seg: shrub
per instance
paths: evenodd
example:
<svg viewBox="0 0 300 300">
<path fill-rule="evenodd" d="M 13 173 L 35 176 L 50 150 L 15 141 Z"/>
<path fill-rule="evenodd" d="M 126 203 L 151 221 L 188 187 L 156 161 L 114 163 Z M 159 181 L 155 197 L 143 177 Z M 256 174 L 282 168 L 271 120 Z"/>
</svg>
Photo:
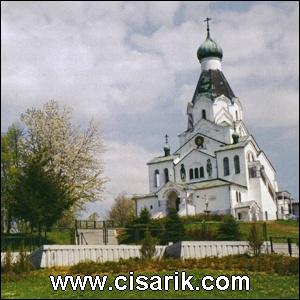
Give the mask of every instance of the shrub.
<svg viewBox="0 0 300 300">
<path fill-rule="evenodd" d="M 257 229 L 256 223 L 252 223 L 251 226 L 248 238 L 249 246 L 252 251 L 254 256 L 256 256 L 260 255 L 262 246 L 264 242 L 262 235 Z"/>
<path fill-rule="evenodd" d="M 184 226 L 182 222 L 175 209 L 171 209 L 168 214 L 166 219 L 164 236 L 163 241 L 165 243 L 170 242 L 174 242 L 174 243 L 182 240 L 184 236 L 185 231 Z"/>
<path fill-rule="evenodd" d="M 148 231 L 150 230 L 146 230 L 145 235 L 145 237 L 142 242 L 142 246 L 140 250 L 142 259 L 152 259 L 156 252 L 156 239 L 152 237 L 150 232 Z"/>
<path fill-rule="evenodd" d="M 216 240 L 216 234 L 213 230 L 209 228 L 208 223 L 207 223 L 203 221 L 200 228 L 190 229 L 186 231 L 185 238 L 186 240 L 201 241 L 209 241 Z"/>
<path fill-rule="evenodd" d="M 33 269 L 33 267 L 29 259 L 29 257 L 23 244 L 22 247 L 20 249 L 18 257 L 16 262 L 14 266 L 14 272 L 17 273 L 27 272 Z"/>
<path fill-rule="evenodd" d="M 217 238 L 219 240 L 239 240 L 240 238 L 239 224 L 237 222 L 232 215 L 226 215 L 223 217 L 223 221 L 220 225 L 218 229 L 218 233 Z"/>
<path fill-rule="evenodd" d="M 1 266 L 1 271 L 4 272 L 10 272 L 14 269 L 13 268 L 12 253 L 10 248 L 8 248 L 5 253 L 4 258 L 3 264 Z"/>
</svg>

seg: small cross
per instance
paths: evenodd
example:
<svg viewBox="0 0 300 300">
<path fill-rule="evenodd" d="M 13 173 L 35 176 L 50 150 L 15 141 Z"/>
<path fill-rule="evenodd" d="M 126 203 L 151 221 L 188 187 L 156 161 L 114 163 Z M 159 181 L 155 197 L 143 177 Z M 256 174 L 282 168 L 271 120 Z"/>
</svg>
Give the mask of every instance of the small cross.
<svg viewBox="0 0 300 300">
<path fill-rule="evenodd" d="M 165 138 L 166 140 L 166 144 L 168 144 L 168 135 L 166 133 Z"/>
<path fill-rule="evenodd" d="M 208 17 L 203 21 L 206 22 L 207 22 L 207 30 L 209 36 L 209 21 L 212 19 Z"/>
</svg>

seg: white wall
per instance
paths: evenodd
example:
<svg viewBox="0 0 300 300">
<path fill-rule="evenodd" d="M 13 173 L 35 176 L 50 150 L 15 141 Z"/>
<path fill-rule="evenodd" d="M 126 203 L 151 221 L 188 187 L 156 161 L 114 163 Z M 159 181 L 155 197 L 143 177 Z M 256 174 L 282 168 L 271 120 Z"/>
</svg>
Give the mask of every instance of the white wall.
<svg viewBox="0 0 300 300">
<path fill-rule="evenodd" d="M 227 150 L 216 152 L 217 154 L 218 174 L 219 178 L 233 182 L 242 185 L 246 186 L 247 185 L 247 181 L 246 177 L 248 173 L 248 171 L 246 168 L 245 156 L 243 148 L 236 148 L 238 149 L 231 150 Z M 234 158 L 235 154 L 239 156 L 240 164 L 240 172 L 239 174 L 235 174 L 234 165 Z M 228 156 L 229 162 L 229 166 L 230 174 L 226 176 L 224 176 L 224 172 L 223 159 Z"/>
<path fill-rule="evenodd" d="M 210 211 L 213 213 L 230 213 L 230 198 L 229 185 L 225 185 L 227 186 L 224 186 L 208 189 L 196 191 L 193 192 L 193 202 L 196 208 L 196 214 L 203 213 L 206 208 L 205 204 L 204 195 L 206 195 L 209 202 L 208 209 Z"/>
<path fill-rule="evenodd" d="M 182 183 L 181 177 L 180 176 L 180 172 L 181 166 L 183 163 L 186 171 L 186 178 L 185 182 L 190 182 L 206 180 L 210 179 L 215 178 L 217 174 L 216 171 L 216 160 L 215 158 L 200 152 L 196 150 L 192 152 L 177 164 L 176 163 L 175 170 L 176 178 L 177 182 Z M 202 165 L 204 168 L 204 173 L 205 177 L 192 180 L 189 179 L 189 172 L 190 168 L 197 168 L 199 169 Z M 209 178 L 206 170 L 207 160 L 210 159 L 212 164 L 212 176 Z M 200 176 L 200 171 L 199 174 Z"/>
<path fill-rule="evenodd" d="M 149 187 L 149 189 L 150 193 L 155 192 L 161 188 L 165 183 L 164 169 L 167 168 L 169 172 L 169 179 L 170 181 L 174 181 L 173 161 L 166 161 L 168 162 L 163 162 L 159 163 L 151 164 L 148 165 Z M 160 180 L 159 181 L 160 183 L 158 187 L 155 187 L 155 170 L 158 170 L 159 172 L 159 176 Z"/>
</svg>

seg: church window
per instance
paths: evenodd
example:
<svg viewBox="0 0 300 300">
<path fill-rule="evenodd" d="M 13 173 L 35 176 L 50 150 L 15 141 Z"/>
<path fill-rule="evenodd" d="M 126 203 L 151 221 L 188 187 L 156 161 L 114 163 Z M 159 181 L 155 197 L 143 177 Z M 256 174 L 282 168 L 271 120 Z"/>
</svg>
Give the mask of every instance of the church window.
<svg viewBox="0 0 300 300">
<path fill-rule="evenodd" d="M 191 181 L 194 177 L 194 173 L 192 167 L 189 171 L 189 176 Z"/>
<path fill-rule="evenodd" d="M 239 157 L 240 156 L 236 155 L 234 157 L 234 164 L 235 174 L 239 174 L 240 172 L 240 162 Z"/>
<path fill-rule="evenodd" d="M 239 201 L 240 203 L 242 199 L 241 198 L 241 192 L 239 192 Z"/>
<path fill-rule="evenodd" d="M 229 167 L 229 161 L 228 157 L 224 157 L 223 160 L 224 176 L 228 176 L 230 174 Z"/>
<path fill-rule="evenodd" d="M 160 185 L 160 181 L 159 170 L 155 170 L 154 177 L 154 185 L 155 187 L 159 187 Z"/>
<path fill-rule="evenodd" d="M 206 110 L 203 109 L 202 112 L 202 118 L 205 119 L 206 119 Z"/>
<path fill-rule="evenodd" d="M 169 173 L 167 168 L 164 169 L 165 182 L 166 184 L 169 180 Z"/>
<path fill-rule="evenodd" d="M 269 212 L 265 211 L 265 220 L 268 221 L 268 213 Z"/>
<path fill-rule="evenodd" d="M 285 208 L 281 207 L 281 215 L 284 215 L 284 209 Z"/>
<path fill-rule="evenodd" d="M 194 171 L 195 175 L 195 179 L 198 178 L 199 178 L 199 172 L 198 168 L 195 168 Z"/>
<path fill-rule="evenodd" d="M 204 178 L 204 167 L 200 167 L 200 178 Z"/>
<path fill-rule="evenodd" d="M 236 121 L 238 121 L 238 111 L 235 111 L 236 117 Z"/>
<path fill-rule="evenodd" d="M 150 210 L 154 209 L 153 208 L 152 204 L 151 206 L 150 204 Z"/>
<path fill-rule="evenodd" d="M 239 194 L 237 190 L 236 193 L 236 202 L 239 202 Z"/>
</svg>

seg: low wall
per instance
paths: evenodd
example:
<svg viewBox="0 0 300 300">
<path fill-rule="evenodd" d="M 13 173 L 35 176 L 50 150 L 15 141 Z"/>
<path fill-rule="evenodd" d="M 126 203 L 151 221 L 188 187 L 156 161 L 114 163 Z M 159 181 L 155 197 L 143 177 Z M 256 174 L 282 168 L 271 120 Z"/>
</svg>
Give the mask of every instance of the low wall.
<svg viewBox="0 0 300 300">
<path fill-rule="evenodd" d="M 179 242 L 175 244 L 168 246 L 166 250 L 166 255 L 168 256 L 175 257 L 183 259 L 196 258 L 202 258 L 211 256 L 215 256 L 219 257 L 231 255 L 244 254 L 249 252 L 249 246 L 248 242 L 244 241 L 191 241 L 187 242 L 183 241 L 184 242 Z M 261 251 L 266 252 L 266 243 Z"/>
<path fill-rule="evenodd" d="M 90 260 L 102 262 L 111 261 L 117 261 L 121 259 L 127 259 L 141 256 L 140 251 L 141 246 L 137 245 L 44 245 L 30 255 L 30 260 L 36 268 L 48 268 L 56 266 L 71 266 L 85 260 Z M 162 257 L 164 254 L 166 246 L 156 246 L 156 257 Z"/>
</svg>

